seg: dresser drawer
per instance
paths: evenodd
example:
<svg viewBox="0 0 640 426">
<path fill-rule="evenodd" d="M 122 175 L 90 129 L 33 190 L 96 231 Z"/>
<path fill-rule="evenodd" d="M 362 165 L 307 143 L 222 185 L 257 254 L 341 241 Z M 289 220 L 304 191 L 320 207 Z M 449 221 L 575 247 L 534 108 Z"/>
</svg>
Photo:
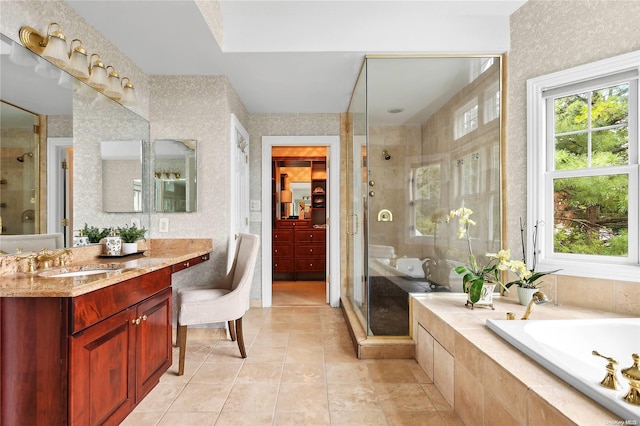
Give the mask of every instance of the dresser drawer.
<svg viewBox="0 0 640 426">
<path fill-rule="evenodd" d="M 325 253 L 325 244 L 297 244 L 295 247 L 295 254 L 296 258 L 300 258 L 304 257 L 307 258 L 311 257 L 324 259 Z"/>
<path fill-rule="evenodd" d="M 290 244 L 286 245 L 280 244 L 274 244 L 272 247 L 272 252 L 274 260 L 278 258 L 287 257 L 291 258 L 291 256 L 292 258 L 294 253 L 293 246 Z"/>
<path fill-rule="evenodd" d="M 274 229 L 272 233 L 272 244 L 285 243 L 293 243 L 293 229 Z"/>
<path fill-rule="evenodd" d="M 295 243 L 316 242 L 325 242 L 326 236 L 326 229 L 309 229 L 303 230 L 298 228 L 295 232 Z"/>
<path fill-rule="evenodd" d="M 295 264 L 296 268 L 296 272 L 323 272 L 325 269 L 325 259 L 318 259 L 312 258 L 314 259 L 296 259 Z"/>
<path fill-rule="evenodd" d="M 281 258 L 275 259 L 274 257 L 273 262 L 273 272 L 293 272 L 294 270 L 294 263 L 292 258 Z"/>
<path fill-rule="evenodd" d="M 277 228 L 293 228 L 291 229 L 300 228 L 308 228 L 312 225 L 310 220 L 279 220 L 277 223 Z"/>
</svg>

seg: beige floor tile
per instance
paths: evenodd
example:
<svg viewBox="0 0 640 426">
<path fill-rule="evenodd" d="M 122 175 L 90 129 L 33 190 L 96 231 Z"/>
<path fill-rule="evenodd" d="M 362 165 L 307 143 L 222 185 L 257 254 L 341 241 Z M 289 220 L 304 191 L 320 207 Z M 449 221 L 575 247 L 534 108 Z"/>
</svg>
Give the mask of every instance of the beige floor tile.
<svg viewBox="0 0 640 426">
<path fill-rule="evenodd" d="M 249 411 L 245 412 L 229 411 L 223 411 L 214 426 L 251 426 L 272 425 L 274 415 L 272 411 Z"/>
<path fill-rule="evenodd" d="M 324 346 L 324 356 L 325 362 L 363 362 L 357 359 L 355 348 L 351 345 L 347 345 L 343 346 Z"/>
<path fill-rule="evenodd" d="M 137 412 L 133 411 L 121 424 L 121 426 L 153 426 L 157 425 L 160 420 L 163 416 L 165 414 L 164 411 L 160 412 Z"/>
<path fill-rule="evenodd" d="M 413 366 L 409 363 L 415 364 L 415 360 L 368 360 L 367 365 L 372 382 L 401 383 L 417 383 L 418 381 L 412 371 Z"/>
<path fill-rule="evenodd" d="M 322 426 L 331 424 L 328 411 L 324 410 L 325 411 L 277 411 L 276 413 L 274 425 L 281 426 L 298 426 L 302 425 L 307 426 Z"/>
<path fill-rule="evenodd" d="M 276 408 L 277 411 L 306 411 L 323 410 L 328 411 L 327 390 L 324 385 L 312 384 L 290 383 L 281 383 Z"/>
<path fill-rule="evenodd" d="M 219 414 L 218 412 L 168 412 L 161 420 L 158 424 L 158 426 L 205 426 L 209 425 L 213 426 L 215 424 Z"/>
<path fill-rule="evenodd" d="M 387 419 L 382 410 L 374 410 L 372 411 L 331 411 L 331 424 L 334 425 L 357 426 L 380 426 L 387 425 Z"/>
<path fill-rule="evenodd" d="M 180 384 L 175 384 L 159 383 L 140 403 L 135 409 L 134 412 L 165 412 L 168 408 L 183 390 L 186 385 Z"/>
<path fill-rule="evenodd" d="M 210 384 L 217 383 L 229 384 L 230 385 L 234 383 L 243 364 L 235 362 L 204 362 L 193 376 L 190 383 Z"/>
<path fill-rule="evenodd" d="M 285 360 L 286 363 L 315 362 L 324 362 L 324 351 L 322 346 L 294 346 L 290 345 L 287 352 Z"/>
<path fill-rule="evenodd" d="M 389 424 L 396 426 L 447 426 L 447 423 L 438 412 L 432 411 L 415 411 L 405 412 L 400 411 L 391 413 L 385 412 Z"/>
<path fill-rule="evenodd" d="M 292 332 L 289 341 L 289 345 L 293 347 L 300 346 L 323 346 L 323 338 L 321 334 L 317 333 L 302 333 Z"/>
<path fill-rule="evenodd" d="M 255 346 L 248 350 L 247 357 L 245 361 L 249 363 L 258 362 L 260 363 L 265 362 L 284 362 L 285 356 L 287 352 L 287 347 Z"/>
<path fill-rule="evenodd" d="M 229 394 L 231 388 L 231 384 L 206 384 L 190 383 L 184 389 L 169 408 L 169 411 L 192 412 L 220 412 Z"/>
<path fill-rule="evenodd" d="M 282 375 L 283 364 L 276 362 L 273 363 L 269 362 L 257 362 L 253 363 L 244 363 L 237 377 L 236 383 L 280 383 Z"/>
<path fill-rule="evenodd" d="M 241 412 L 246 411 L 265 411 L 274 410 L 278 393 L 279 384 L 269 383 L 241 383 L 235 385 L 232 389 L 224 405 L 223 410 L 229 412 L 237 411 Z"/>
<path fill-rule="evenodd" d="M 246 360 L 241 358 L 236 342 L 231 342 L 221 329 L 189 329 L 185 374 L 177 377 L 178 348 L 173 349 L 174 363 L 162 377 L 159 384 L 141 403 L 123 424 L 136 426 L 193 425 L 239 426 L 246 425 L 411 425 L 463 425 L 460 419 L 414 360 L 358 360 L 341 310 L 320 305 L 262 308 L 252 308 L 244 317 L 245 341 L 248 352 Z"/>
<path fill-rule="evenodd" d="M 311 383 L 324 384 L 326 383 L 325 370 L 325 365 L 321 362 L 312 363 L 304 362 L 302 363 L 285 363 L 282 378 L 282 383 Z"/>
<path fill-rule="evenodd" d="M 338 411 L 349 410 L 353 411 L 372 410 L 380 410 L 381 408 L 375 390 L 371 384 L 360 383 L 352 384 L 353 383 L 346 384 L 340 383 L 338 384 L 328 383 L 328 392 L 329 406 L 331 411 Z"/>
<path fill-rule="evenodd" d="M 385 412 L 400 411 L 436 411 L 435 407 L 420 384 L 388 383 L 375 383 L 374 388 L 376 392 L 382 408 Z"/>
<path fill-rule="evenodd" d="M 253 346 L 286 346 L 289 344 L 290 338 L 291 333 L 289 331 L 283 332 L 272 332 L 262 331 L 256 335 Z"/>
<path fill-rule="evenodd" d="M 343 362 L 327 362 L 326 365 L 327 383 L 370 383 L 371 381 L 367 367 L 365 363 Z"/>
</svg>

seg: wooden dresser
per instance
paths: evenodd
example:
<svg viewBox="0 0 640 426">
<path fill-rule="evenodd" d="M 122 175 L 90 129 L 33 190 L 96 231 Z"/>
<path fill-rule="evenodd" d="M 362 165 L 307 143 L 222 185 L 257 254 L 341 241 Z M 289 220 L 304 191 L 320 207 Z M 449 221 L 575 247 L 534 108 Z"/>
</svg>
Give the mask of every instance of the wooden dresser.
<svg viewBox="0 0 640 426">
<path fill-rule="evenodd" d="M 310 220 L 278 220 L 272 232 L 272 250 L 274 279 L 307 280 L 323 280 L 325 276 L 325 258 L 326 228 L 313 228 Z"/>
</svg>

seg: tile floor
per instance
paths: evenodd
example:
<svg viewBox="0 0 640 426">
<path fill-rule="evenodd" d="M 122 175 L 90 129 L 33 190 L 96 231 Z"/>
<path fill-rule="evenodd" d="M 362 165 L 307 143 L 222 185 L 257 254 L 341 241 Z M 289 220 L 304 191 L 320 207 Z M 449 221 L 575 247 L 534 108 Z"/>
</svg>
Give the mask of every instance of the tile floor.
<svg viewBox="0 0 640 426">
<path fill-rule="evenodd" d="M 236 342 L 231 342 L 219 329 L 189 329 L 185 376 L 176 376 L 178 353 L 174 347 L 174 364 L 156 387 L 122 424 L 136 426 L 157 425 L 368 425 L 463 425 L 460 420 L 414 360 L 357 360 L 341 310 L 324 306 L 251 308 L 243 320 L 248 357 L 242 360 Z"/>
</svg>

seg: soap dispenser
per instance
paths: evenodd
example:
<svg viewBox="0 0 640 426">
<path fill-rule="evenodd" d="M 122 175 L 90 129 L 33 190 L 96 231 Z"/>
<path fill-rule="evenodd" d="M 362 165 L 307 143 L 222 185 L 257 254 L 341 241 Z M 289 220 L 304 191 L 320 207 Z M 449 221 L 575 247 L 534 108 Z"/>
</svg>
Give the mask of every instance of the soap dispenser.
<svg viewBox="0 0 640 426">
<path fill-rule="evenodd" d="M 104 239 L 103 254 L 107 256 L 121 256 L 122 243 L 121 236 L 117 235 L 116 230 L 112 228 L 109 236 Z"/>
</svg>

